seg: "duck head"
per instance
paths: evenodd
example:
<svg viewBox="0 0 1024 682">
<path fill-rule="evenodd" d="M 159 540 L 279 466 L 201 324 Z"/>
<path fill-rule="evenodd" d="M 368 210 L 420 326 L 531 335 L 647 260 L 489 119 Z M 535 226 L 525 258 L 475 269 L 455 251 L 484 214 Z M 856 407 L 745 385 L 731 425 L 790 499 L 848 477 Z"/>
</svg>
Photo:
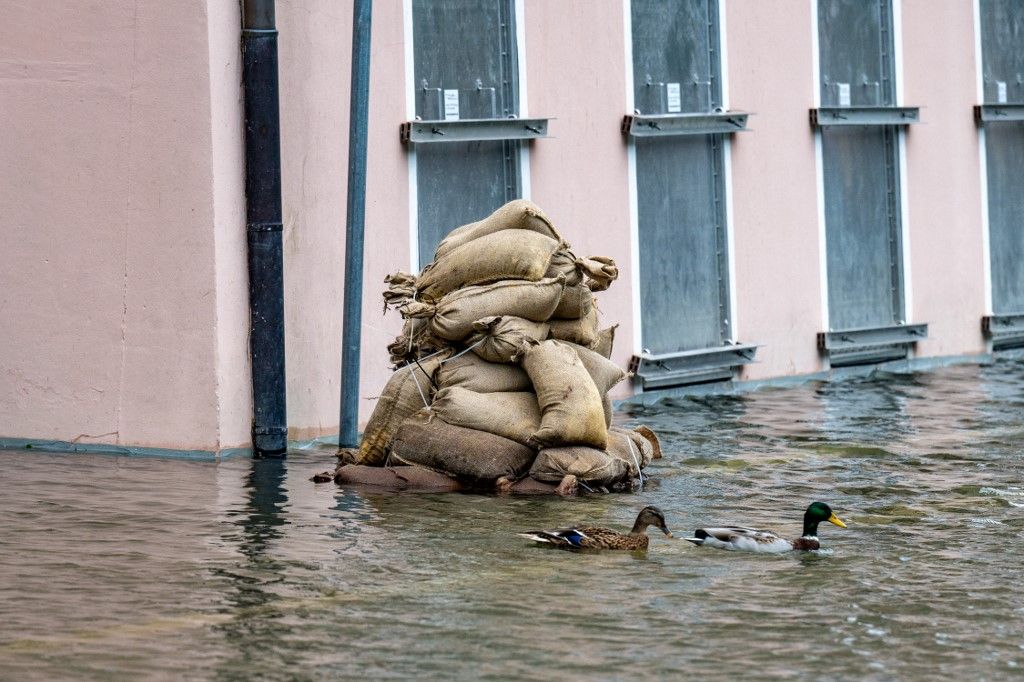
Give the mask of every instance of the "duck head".
<svg viewBox="0 0 1024 682">
<path fill-rule="evenodd" d="M 813 502 L 806 510 L 804 516 L 804 524 L 803 537 L 816 537 L 818 524 L 826 521 L 842 528 L 846 528 L 846 524 L 837 517 L 828 504 L 821 502 Z"/>
<path fill-rule="evenodd" d="M 633 528 L 632 533 L 641 533 L 645 531 L 648 526 L 654 526 L 661 530 L 667 537 L 672 537 L 672 534 L 667 527 L 664 516 L 660 509 L 654 506 L 647 506 L 640 511 Z"/>
</svg>

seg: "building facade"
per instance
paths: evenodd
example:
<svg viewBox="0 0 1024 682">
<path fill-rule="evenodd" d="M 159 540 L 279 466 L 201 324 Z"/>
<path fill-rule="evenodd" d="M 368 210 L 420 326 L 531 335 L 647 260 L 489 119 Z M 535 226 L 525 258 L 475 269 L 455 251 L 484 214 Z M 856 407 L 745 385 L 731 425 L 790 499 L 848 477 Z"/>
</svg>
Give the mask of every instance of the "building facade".
<svg viewBox="0 0 1024 682">
<path fill-rule="evenodd" d="M 839 366 L 909 359 L 981 356 L 1024 339 L 1024 200 L 1018 187 L 1024 153 L 1024 6 L 1010 0 L 376 0 L 373 12 L 360 418 L 364 422 L 390 372 L 386 347 L 402 327 L 397 314 L 383 315 L 378 292 L 390 271 L 419 269 L 445 232 L 520 196 L 542 206 L 577 253 L 615 258 L 622 276 L 597 299 L 604 320 L 619 323 L 613 360 L 639 371 L 614 397 L 707 381 L 750 381 L 815 374 Z M 63 443 L 214 452 L 248 445 L 251 420 L 239 7 L 227 0 L 52 2 L 5 0 L 0 89 L 8 129 L 1 138 L 3 235 L 0 436 L 8 443 Z M 347 2 L 278 1 L 288 424 L 294 441 L 338 432 L 352 7 Z"/>
</svg>

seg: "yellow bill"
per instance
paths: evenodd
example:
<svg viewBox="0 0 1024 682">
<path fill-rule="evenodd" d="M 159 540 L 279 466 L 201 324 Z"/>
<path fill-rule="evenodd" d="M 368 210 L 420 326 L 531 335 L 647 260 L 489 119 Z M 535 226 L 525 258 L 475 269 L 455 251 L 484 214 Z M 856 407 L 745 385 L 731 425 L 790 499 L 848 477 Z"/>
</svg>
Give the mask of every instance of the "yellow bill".
<svg viewBox="0 0 1024 682">
<path fill-rule="evenodd" d="M 833 524 L 842 528 L 847 528 L 846 524 L 842 521 L 833 513 L 832 513 L 828 519 L 828 523 L 829 522 Z"/>
</svg>

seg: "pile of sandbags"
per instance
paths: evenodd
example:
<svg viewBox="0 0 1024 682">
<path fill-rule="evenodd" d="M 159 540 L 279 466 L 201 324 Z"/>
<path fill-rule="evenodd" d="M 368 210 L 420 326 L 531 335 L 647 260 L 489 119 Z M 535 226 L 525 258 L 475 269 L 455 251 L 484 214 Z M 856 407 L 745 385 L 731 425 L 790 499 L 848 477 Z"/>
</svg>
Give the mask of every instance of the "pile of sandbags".
<svg viewBox="0 0 1024 682">
<path fill-rule="evenodd" d="M 602 257 L 577 258 L 543 211 L 527 200 L 509 202 L 485 219 L 453 230 L 438 246 L 434 260 L 417 276 L 397 272 L 386 279 L 385 309 L 399 309 L 405 321 L 401 335 L 388 348 L 396 368 L 378 401 L 359 448 L 346 462 L 374 466 L 402 464 L 424 467 L 475 487 L 505 485 L 528 476 L 539 482 L 560 484 L 572 478 L 588 487 L 620 487 L 642 477 L 641 470 L 661 453 L 656 436 L 645 426 L 633 431 L 613 427 L 609 391 L 628 374 L 609 360 L 616 326 L 601 329 L 594 292 L 606 290 L 619 274 L 613 260 Z"/>
</svg>

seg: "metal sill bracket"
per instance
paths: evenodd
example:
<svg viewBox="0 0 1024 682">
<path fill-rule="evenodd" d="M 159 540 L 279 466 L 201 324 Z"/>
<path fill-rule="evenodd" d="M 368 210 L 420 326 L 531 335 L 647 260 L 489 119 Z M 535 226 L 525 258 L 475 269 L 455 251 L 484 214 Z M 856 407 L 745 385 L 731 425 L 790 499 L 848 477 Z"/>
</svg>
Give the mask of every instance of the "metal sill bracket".
<svg viewBox="0 0 1024 682">
<path fill-rule="evenodd" d="M 713 348 L 662 354 L 648 354 L 634 355 L 630 362 L 630 369 L 640 380 L 643 389 L 647 390 L 718 381 L 727 381 L 732 379 L 738 367 L 753 362 L 758 345 L 732 345 Z"/>
<path fill-rule="evenodd" d="M 828 355 L 831 366 L 835 367 L 865 364 L 873 364 L 891 360 L 906 359 L 910 345 L 927 337 L 927 324 L 903 325 L 824 332 L 818 334 L 818 348 Z"/>
<path fill-rule="evenodd" d="M 896 107 L 880 106 L 878 107 L 826 107 L 814 109 L 810 109 L 810 122 L 812 127 L 817 128 L 827 126 L 852 125 L 865 126 L 894 125 L 901 126 L 919 122 L 919 107 Z"/>
<path fill-rule="evenodd" d="M 1017 103 L 1013 104 L 983 104 L 974 106 L 974 116 L 976 124 L 981 125 L 990 122 L 1017 122 L 1024 121 L 1024 103 Z"/>
<path fill-rule="evenodd" d="M 625 115 L 621 128 L 623 135 L 642 137 L 717 134 L 724 134 L 745 131 L 749 113 L 738 111 L 677 114 L 663 115 Z"/>
<path fill-rule="evenodd" d="M 448 142 L 522 140 L 538 139 L 547 137 L 549 119 L 532 118 L 528 119 L 508 118 L 504 119 L 471 119 L 428 121 L 411 121 L 402 123 L 400 127 L 400 139 L 403 144 L 414 144 Z"/>
<path fill-rule="evenodd" d="M 1024 347 L 1024 313 L 1014 315 L 991 315 L 982 317 L 982 329 L 985 334 L 993 343 L 994 350 Z"/>
</svg>

